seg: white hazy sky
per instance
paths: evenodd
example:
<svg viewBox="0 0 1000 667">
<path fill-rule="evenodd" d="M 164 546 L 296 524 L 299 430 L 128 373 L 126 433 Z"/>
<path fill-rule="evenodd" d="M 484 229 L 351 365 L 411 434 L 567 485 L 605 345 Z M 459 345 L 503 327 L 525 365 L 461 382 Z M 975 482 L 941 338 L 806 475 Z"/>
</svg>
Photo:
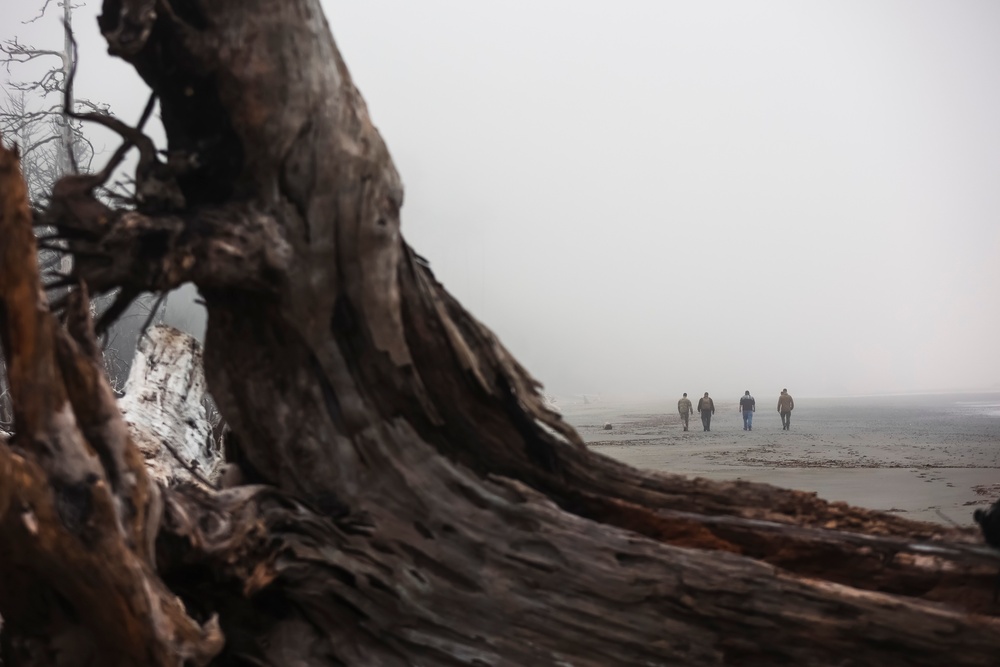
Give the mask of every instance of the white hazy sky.
<svg viewBox="0 0 1000 667">
<path fill-rule="evenodd" d="M 490 327 L 552 393 L 654 394 L 775 395 L 784 386 L 797 396 L 1000 387 L 1000 4 L 994 0 L 736 1 L 545 0 L 496 2 L 448 0 L 325 0 L 334 35 L 402 174 L 407 189 L 403 233 L 449 290 Z M 137 117 L 147 95 L 141 81 L 124 65 L 108 59 L 94 23 L 100 3 L 90 0 L 75 16 L 82 57 L 78 94 L 109 102 L 127 120 Z M 33 6 L 24 0 L 0 0 L 0 38 L 20 33 L 42 47 L 62 41 L 57 21 L 21 26 Z"/>
</svg>

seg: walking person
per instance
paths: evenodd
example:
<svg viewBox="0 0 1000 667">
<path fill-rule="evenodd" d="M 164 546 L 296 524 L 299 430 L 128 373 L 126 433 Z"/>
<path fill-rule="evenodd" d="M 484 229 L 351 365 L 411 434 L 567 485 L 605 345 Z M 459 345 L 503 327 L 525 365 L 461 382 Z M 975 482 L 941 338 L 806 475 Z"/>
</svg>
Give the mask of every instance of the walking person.
<svg viewBox="0 0 1000 667">
<path fill-rule="evenodd" d="M 781 417 L 783 430 L 790 430 L 790 421 L 791 413 L 794 408 L 794 402 L 791 396 L 787 393 L 787 389 L 783 389 L 778 399 L 777 410 Z"/>
<path fill-rule="evenodd" d="M 744 396 L 740 398 L 739 406 L 739 410 L 742 414 L 744 425 L 743 430 L 748 431 L 752 431 L 752 422 L 753 414 L 755 411 L 755 400 L 747 389 Z"/>
<path fill-rule="evenodd" d="M 678 402 L 678 410 L 683 426 L 683 431 L 688 431 L 689 419 L 694 410 L 692 402 L 687 397 L 687 393 L 683 393 L 683 397 Z"/>
<path fill-rule="evenodd" d="M 712 415 L 714 415 L 715 409 L 713 400 L 709 396 L 707 391 L 699 401 L 697 408 L 701 415 L 704 431 L 710 431 L 710 426 Z"/>
</svg>

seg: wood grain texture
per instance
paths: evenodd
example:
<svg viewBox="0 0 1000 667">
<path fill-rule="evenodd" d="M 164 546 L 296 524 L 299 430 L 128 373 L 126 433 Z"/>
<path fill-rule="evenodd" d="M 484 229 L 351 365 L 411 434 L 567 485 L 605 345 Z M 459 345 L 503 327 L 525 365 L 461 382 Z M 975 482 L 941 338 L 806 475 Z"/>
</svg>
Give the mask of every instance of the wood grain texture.
<svg viewBox="0 0 1000 667">
<path fill-rule="evenodd" d="M 164 586 L 155 572 L 153 546 L 160 519 L 160 494 L 149 482 L 141 457 L 129 439 L 112 391 L 94 353 L 97 348 L 83 291 L 70 301 L 65 329 L 50 314 L 39 277 L 32 223 L 16 151 L 0 148 L 0 326 L 15 409 L 15 435 L 0 442 L 0 613 L 4 619 L 3 654 L 4 665 L 180 664 L 181 659 L 201 666 L 219 652 L 223 641 L 214 618 L 202 625 L 188 616 L 181 600 Z"/>
<path fill-rule="evenodd" d="M 148 474 L 159 484 L 168 486 L 183 482 L 215 485 L 222 472 L 223 462 L 222 452 L 213 438 L 204 403 L 207 394 L 203 372 L 201 344 L 193 337 L 165 324 L 152 327 L 140 338 L 122 398 L 118 404 L 133 440 L 144 458 Z"/>
<path fill-rule="evenodd" d="M 144 559 L 143 581 L 175 594 L 206 635 L 216 617 L 225 643 L 203 640 L 200 658 L 218 665 L 996 665 L 1000 651 L 1000 625 L 989 597 L 999 560 L 973 533 L 824 501 L 811 494 L 744 482 L 713 482 L 636 470 L 589 451 L 576 432 L 546 407 L 535 381 L 491 333 L 448 294 L 400 234 L 401 180 L 339 53 L 317 1 L 106 0 L 100 25 L 112 51 L 132 64 L 158 97 L 169 142 L 167 159 L 139 160 L 135 210 L 113 211 L 95 200 L 85 176 L 60 182 L 45 221 L 60 230 L 77 256 L 74 274 L 97 292 L 120 287 L 125 295 L 195 281 L 210 312 L 204 356 L 208 385 L 232 431 L 226 450 L 242 484 L 219 492 L 187 486 L 160 489 L 164 506 L 155 537 L 155 569 Z M 18 394 L 41 425 L 60 402 L 59 387 L 46 381 Z M 47 353 L 22 336 L 6 353 L 32 367 Z M 182 643 L 160 642 L 156 664 L 183 664 Z M 153 617 L 135 614 L 129 636 L 157 637 Z M 42 494 L 55 473 L 43 469 L 22 482 Z M 7 305 L 8 312 L 32 313 L 36 303 L 24 297 Z M 79 572 L 50 562 L 47 567 L 72 582 Z M 78 615 L 90 598 L 65 596 Z M 9 600 L 0 589 L 0 612 L 7 618 Z M 0 456 L 0 474 L 17 467 Z M 141 664 L 122 649 L 121 664 Z"/>
</svg>

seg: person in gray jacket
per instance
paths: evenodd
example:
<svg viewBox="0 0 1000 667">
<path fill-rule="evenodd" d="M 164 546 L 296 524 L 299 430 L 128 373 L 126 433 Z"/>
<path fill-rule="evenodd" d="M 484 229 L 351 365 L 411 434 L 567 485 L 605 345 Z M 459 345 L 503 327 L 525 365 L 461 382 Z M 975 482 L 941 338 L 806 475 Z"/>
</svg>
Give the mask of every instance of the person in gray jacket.
<svg viewBox="0 0 1000 667">
<path fill-rule="evenodd" d="M 678 410 L 683 426 L 683 431 L 688 431 L 689 419 L 690 416 L 694 411 L 692 402 L 687 397 L 687 393 L 683 393 L 683 397 L 678 402 Z"/>
</svg>

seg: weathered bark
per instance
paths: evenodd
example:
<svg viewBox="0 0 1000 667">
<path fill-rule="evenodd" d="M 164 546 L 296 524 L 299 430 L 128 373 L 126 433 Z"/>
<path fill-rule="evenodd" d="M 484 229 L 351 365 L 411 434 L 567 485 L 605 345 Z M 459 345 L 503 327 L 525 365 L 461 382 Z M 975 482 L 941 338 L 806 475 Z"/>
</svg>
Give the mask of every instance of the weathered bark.
<svg viewBox="0 0 1000 667">
<path fill-rule="evenodd" d="M 162 504 L 159 489 L 149 481 L 141 456 L 129 437 L 103 369 L 90 321 L 86 288 L 82 287 L 69 299 L 65 329 L 60 327 L 48 311 L 39 276 L 27 196 L 16 153 L 0 147 L 0 329 L 15 410 L 15 436 L 0 444 L 0 612 L 4 619 L 3 650 L 5 664 L 124 664 L 177 665 L 182 658 L 201 665 L 217 654 L 223 641 L 214 617 L 202 626 L 189 617 L 180 601 L 155 574 L 154 542 L 161 518 Z"/>
<path fill-rule="evenodd" d="M 112 51 L 132 63 L 159 98 L 171 156 L 162 164 L 146 146 L 137 171 L 138 210 L 114 212 L 93 199 L 94 178 L 65 179 L 56 189 L 46 221 L 62 231 L 76 255 L 75 275 L 97 291 L 121 287 L 126 296 L 194 280 L 210 311 L 204 360 L 209 387 L 232 430 L 228 450 L 243 485 L 218 492 L 191 486 L 164 489 L 154 572 L 150 558 L 142 580 L 180 595 L 192 619 L 218 618 L 226 642 L 214 664 L 299 665 L 575 665 L 640 664 L 993 665 L 1000 654 L 1000 622 L 992 617 L 991 590 L 1000 557 L 981 546 L 975 533 L 906 520 L 759 484 L 710 482 L 635 470 L 588 451 L 577 434 L 546 406 L 536 383 L 487 330 L 450 297 L 398 232 L 403 187 L 334 44 L 317 1 L 105 0 L 101 26 Z M 78 626 L 93 600 L 71 586 L 79 572 L 50 558 L 36 572 L 62 580 L 60 606 Z M 29 405 L 58 405 L 58 377 L 41 376 L 15 396 Z M 0 588 L 0 614 L 11 615 L 12 637 L 29 635 L 28 625 Z M 181 663 L 177 645 L 161 641 L 156 664 Z M 23 336 L 4 345 L 12 360 L 34 353 Z M 40 495 L 59 469 L 43 467 L 29 487 Z M 36 312 L 32 303 L 0 292 L 9 312 Z M 96 644 L 106 655 L 118 650 L 112 635 Z M 121 647 L 117 664 L 143 664 Z M 54 603 L 40 601 L 38 613 L 56 614 Z M 51 531 L 63 530 L 60 516 L 50 515 Z M 73 544 L 90 558 L 92 545 Z"/>
</svg>

